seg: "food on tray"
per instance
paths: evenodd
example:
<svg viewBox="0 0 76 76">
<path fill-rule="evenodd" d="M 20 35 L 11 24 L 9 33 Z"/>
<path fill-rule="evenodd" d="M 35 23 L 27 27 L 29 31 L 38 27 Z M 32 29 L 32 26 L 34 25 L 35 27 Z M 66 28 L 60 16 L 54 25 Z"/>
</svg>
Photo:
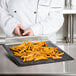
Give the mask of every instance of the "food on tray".
<svg viewBox="0 0 76 76">
<path fill-rule="evenodd" d="M 30 61 L 35 61 L 45 59 L 51 58 L 52 59 L 61 59 L 63 54 L 64 54 L 64 52 L 58 51 L 57 48 L 53 47 L 48 47 L 46 42 L 44 41 L 40 41 L 42 42 L 24 42 L 16 46 L 13 46 L 9 48 L 14 51 L 14 55 L 17 56 L 18 56 L 23 59 L 23 62 Z"/>
</svg>

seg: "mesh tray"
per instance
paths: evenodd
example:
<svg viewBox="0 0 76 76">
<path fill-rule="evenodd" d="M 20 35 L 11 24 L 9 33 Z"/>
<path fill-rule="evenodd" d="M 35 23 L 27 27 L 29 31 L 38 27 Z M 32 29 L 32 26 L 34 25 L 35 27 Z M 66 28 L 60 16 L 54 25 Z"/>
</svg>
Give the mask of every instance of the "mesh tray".
<svg viewBox="0 0 76 76">
<path fill-rule="evenodd" d="M 18 57 L 13 55 L 13 52 L 10 48 L 9 50 L 9 46 L 15 46 L 13 45 L 3 45 L 4 49 L 5 48 L 9 55 L 9 57 L 16 65 L 20 66 L 24 66 L 35 65 L 39 64 L 52 63 L 65 61 L 72 60 L 74 59 L 66 53 L 64 52 L 64 55 L 62 57 L 64 58 L 60 59 L 49 59 L 51 58 L 48 59 L 36 61 L 31 61 L 23 63 L 21 58 Z M 58 47 L 49 41 L 46 41 L 47 45 L 48 46 L 53 47 L 57 47 L 59 51 L 63 52 L 63 50 Z M 16 45 L 16 44 L 15 43 L 15 45 Z"/>
</svg>

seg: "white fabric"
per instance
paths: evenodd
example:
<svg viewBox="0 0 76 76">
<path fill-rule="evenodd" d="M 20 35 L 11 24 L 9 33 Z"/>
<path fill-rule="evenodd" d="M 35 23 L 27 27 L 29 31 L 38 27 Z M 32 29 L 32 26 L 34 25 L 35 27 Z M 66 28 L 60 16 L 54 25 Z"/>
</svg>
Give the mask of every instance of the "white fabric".
<svg viewBox="0 0 76 76">
<path fill-rule="evenodd" d="M 0 24 L 6 34 L 7 37 L 12 37 L 14 36 L 13 33 L 14 28 L 19 24 L 20 24 L 26 29 L 30 27 L 33 31 L 35 36 L 36 34 L 36 36 L 39 35 L 43 35 L 47 34 L 49 36 L 49 40 L 54 41 L 52 42 L 56 42 L 56 35 L 55 37 L 56 32 L 60 29 L 63 24 L 64 18 L 63 19 L 63 15 L 62 11 L 63 13 L 64 0 L 39 0 L 39 3 L 38 0 L 0 0 Z M 36 13 L 33 12 L 37 11 L 36 12 Z"/>
</svg>

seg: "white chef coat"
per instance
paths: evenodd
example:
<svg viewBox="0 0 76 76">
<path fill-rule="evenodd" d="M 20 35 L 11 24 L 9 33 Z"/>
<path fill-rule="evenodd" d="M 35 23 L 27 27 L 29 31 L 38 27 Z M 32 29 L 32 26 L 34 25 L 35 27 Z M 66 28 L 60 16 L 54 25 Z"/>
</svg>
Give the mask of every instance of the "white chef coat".
<svg viewBox="0 0 76 76">
<path fill-rule="evenodd" d="M 21 24 L 24 28 L 25 30 L 30 27 L 33 31 L 35 36 L 42 35 L 48 35 L 49 39 L 50 40 L 54 42 L 56 42 L 56 32 L 60 29 L 63 24 L 64 19 L 63 16 L 63 12 L 64 0 L 0 0 L 0 25 L 3 29 L 7 37 L 12 37 L 14 36 L 13 32 L 15 27 L 19 24 Z"/>
</svg>

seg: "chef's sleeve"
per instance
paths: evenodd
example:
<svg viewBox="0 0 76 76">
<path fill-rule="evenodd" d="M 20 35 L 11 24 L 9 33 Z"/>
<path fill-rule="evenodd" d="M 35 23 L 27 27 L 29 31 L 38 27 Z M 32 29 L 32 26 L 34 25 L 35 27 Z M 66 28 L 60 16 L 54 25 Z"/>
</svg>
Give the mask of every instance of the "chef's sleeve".
<svg viewBox="0 0 76 76">
<path fill-rule="evenodd" d="M 20 24 L 18 20 L 9 14 L 8 10 L 7 9 L 6 0 L 1 0 L 0 3 L 0 25 L 4 31 L 6 35 L 6 36 L 11 37 L 13 37 L 14 36 L 13 31 L 15 27 L 19 24 Z"/>
<path fill-rule="evenodd" d="M 35 36 L 36 35 L 43 35 L 41 34 L 46 35 L 47 34 L 48 35 L 52 35 L 52 34 L 57 32 L 61 27 L 63 25 L 64 17 L 63 19 L 63 14 L 64 2 L 63 1 L 65 0 L 58 0 L 60 1 L 56 0 L 51 0 L 53 1 L 50 6 L 49 9 L 50 7 L 49 15 L 43 20 L 39 22 L 30 28 L 33 30 Z"/>
</svg>

